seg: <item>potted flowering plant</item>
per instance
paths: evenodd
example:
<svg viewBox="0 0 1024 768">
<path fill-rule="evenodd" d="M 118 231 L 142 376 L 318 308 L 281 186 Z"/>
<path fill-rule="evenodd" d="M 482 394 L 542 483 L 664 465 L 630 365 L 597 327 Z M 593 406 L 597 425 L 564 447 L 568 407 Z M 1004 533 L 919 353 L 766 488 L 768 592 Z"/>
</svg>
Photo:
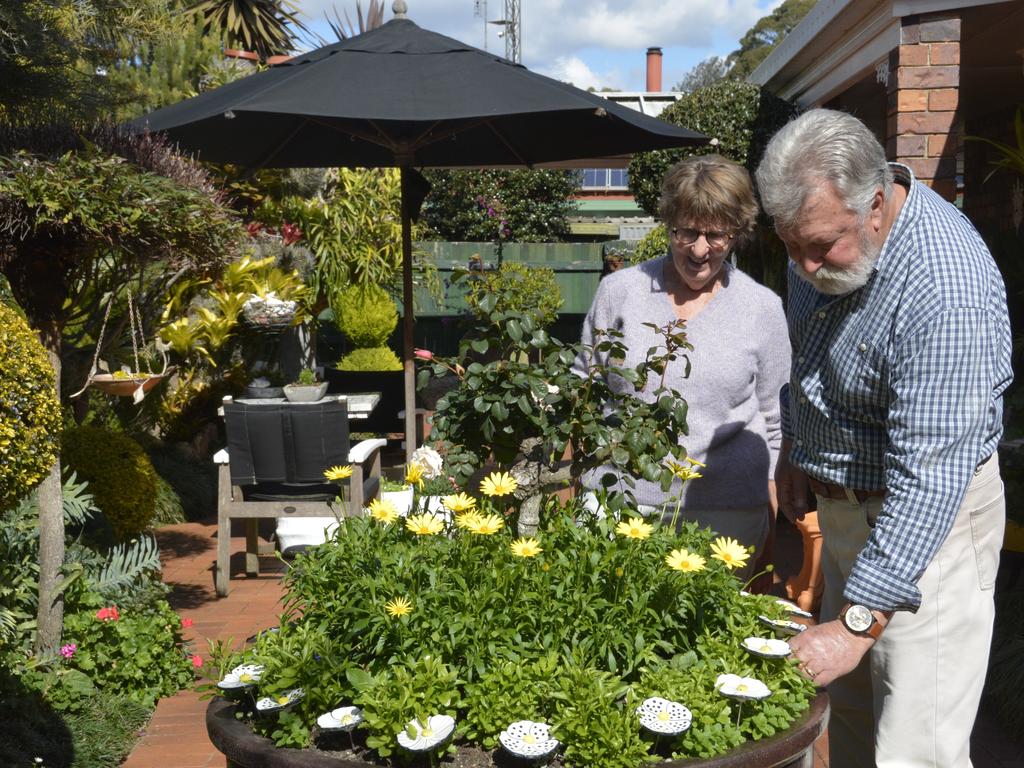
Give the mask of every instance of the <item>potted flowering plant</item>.
<svg viewBox="0 0 1024 768">
<path fill-rule="evenodd" d="M 261 674 L 247 694 L 211 704 L 207 719 L 213 740 L 239 765 L 243 754 L 265 766 L 399 764 L 422 754 L 433 764 L 445 754 L 462 753 L 470 765 L 506 764 L 509 755 L 531 761 L 557 756 L 563 766 L 637 768 L 652 760 L 706 759 L 738 749 L 750 751 L 743 765 L 785 765 L 806 755 L 824 724 L 822 702 L 809 707 L 815 691 L 789 658 L 788 644 L 771 629 L 789 622 L 787 609 L 770 597 L 746 594 L 733 574 L 750 556 L 741 545 L 686 522 L 678 531 L 634 515 L 595 517 L 573 503 L 552 509 L 535 536 L 522 538 L 504 522 L 517 486 L 510 474 L 498 472 L 485 477 L 477 493 L 451 494 L 443 500 L 451 519 L 425 512 L 402 518 L 388 504 L 373 503 L 367 516 L 341 520 L 334 541 L 298 557 L 286 576 L 288 608 L 276 632 L 260 634 L 254 646 L 224 661 L 223 687 L 232 685 L 244 663 Z"/>
</svg>

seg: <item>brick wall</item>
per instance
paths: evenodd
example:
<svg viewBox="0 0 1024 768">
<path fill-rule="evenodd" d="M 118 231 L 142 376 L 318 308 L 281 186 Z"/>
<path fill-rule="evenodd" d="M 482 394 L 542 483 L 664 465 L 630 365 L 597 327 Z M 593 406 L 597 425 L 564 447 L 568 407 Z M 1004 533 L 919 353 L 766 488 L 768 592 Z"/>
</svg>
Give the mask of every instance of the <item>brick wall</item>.
<svg viewBox="0 0 1024 768">
<path fill-rule="evenodd" d="M 901 45 L 890 54 L 890 72 L 895 74 L 888 81 L 887 148 L 889 157 L 910 166 L 919 180 L 927 183 L 951 201 L 957 196 L 957 177 L 962 168 L 961 136 L 962 124 L 957 111 L 959 103 L 961 18 L 955 11 L 946 13 L 904 17 L 901 22 Z"/>
</svg>

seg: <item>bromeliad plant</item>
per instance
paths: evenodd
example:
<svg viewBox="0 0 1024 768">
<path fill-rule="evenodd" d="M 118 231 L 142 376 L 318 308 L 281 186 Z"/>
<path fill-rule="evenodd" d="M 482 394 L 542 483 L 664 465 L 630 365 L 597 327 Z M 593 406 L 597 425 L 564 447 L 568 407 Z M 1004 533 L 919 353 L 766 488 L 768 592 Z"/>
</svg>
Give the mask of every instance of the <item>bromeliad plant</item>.
<svg viewBox="0 0 1024 768">
<path fill-rule="evenodd" d="M 410 724 L 455 718 L 455 734 L 429 748 L 450 751 L 465 743 L 492 750 L 512 723 L 546 724 L 564 751 L 562 764 L 592 768 L 636 768 L 657 754 L 708 756 L 788 727 L 806 707 L 813 688 L 786 659 L 761 657 L 747 650 L 745 638 L 763 633 L 758 617 L 783 615 L 771 598 L 744 595 L 733 573 L 749 556 L 738 544 L 686 523 L 679 532 L 635 516 L 595 518 L 572 504 L 564 509 L 553 503 L 538 534 L 521 538 L 504 523 L 516 481 L 497 472 L 484 480 L 481 497 L 455 493 L 444 499 L 450 518 L 421 513 L 404 519 L 378 503 L 369 516 L 343 519 L 334 540 L 299 557 L 286 577 L 289 598 L 278 631 L 262 633 L 245 662 L 264 666 L 255 696 L 280 697 L 300 687 L 305 695 L 290 711 L 254 720 L 254 728 L 284 746 L 307 746 L 314 734 L 312 727 L 322 715 L 350 705 L 361 709 L 367 746 L 383 758 L 408 756 L 402 745 L 426 736 Z M 692 728 L 672 736 L 651 736 L 641 726 L 640 703 L 653 696 L 684 703 L 693 715 Z M 755 678 L 773 692 L 766 699 L 736 704 L 718 684 L 721 674 Z"/>
</svg>

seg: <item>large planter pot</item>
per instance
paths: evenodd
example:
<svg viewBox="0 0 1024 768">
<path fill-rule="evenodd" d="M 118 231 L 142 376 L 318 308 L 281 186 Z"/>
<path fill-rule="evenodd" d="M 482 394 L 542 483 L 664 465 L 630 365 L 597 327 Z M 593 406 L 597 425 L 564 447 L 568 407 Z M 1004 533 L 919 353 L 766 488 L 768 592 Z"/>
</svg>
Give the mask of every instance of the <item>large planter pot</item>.
<svg viewBox="0 0 1024 768">
<path fill-rule="evenodd" d="M 206 717 L 207 728 L 211 741 L 227 758 L 227 768 L 370 768 L 373 764 L 349 757 L 340 757 L 313 749 L 278 749 L 270 740 L 253 733 L 245 722 L 235 718 L 235 703 L 222 698 L 214 698 L 208 706 Z M 823 733 L 828 721 L 828 695 L 822 690 L 812 702 L 807 712 L 789 729 L 770 738 L 755 742 L 749 742 L 726 754 L 714 758 L 654 763 L 650 765 L 668 768 L 811 768 L 813 764 L 813 746 L 816 739 Z"/>
</svg>

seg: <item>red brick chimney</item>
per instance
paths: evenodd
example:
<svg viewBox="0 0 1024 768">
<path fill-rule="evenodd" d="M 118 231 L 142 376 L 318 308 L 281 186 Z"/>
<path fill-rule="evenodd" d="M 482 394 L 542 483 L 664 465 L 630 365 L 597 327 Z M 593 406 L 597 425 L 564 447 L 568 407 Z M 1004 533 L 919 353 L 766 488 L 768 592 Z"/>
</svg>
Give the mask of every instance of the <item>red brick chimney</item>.
<svg viewBox="0 0 1024 768">
<path fill-rule="evenodd" d="M 651 47 L 647 49 L 646 58 L 646 92 L 661 92 L 662 88 L 662 51 L 660 47 Z"/>
</svg>

